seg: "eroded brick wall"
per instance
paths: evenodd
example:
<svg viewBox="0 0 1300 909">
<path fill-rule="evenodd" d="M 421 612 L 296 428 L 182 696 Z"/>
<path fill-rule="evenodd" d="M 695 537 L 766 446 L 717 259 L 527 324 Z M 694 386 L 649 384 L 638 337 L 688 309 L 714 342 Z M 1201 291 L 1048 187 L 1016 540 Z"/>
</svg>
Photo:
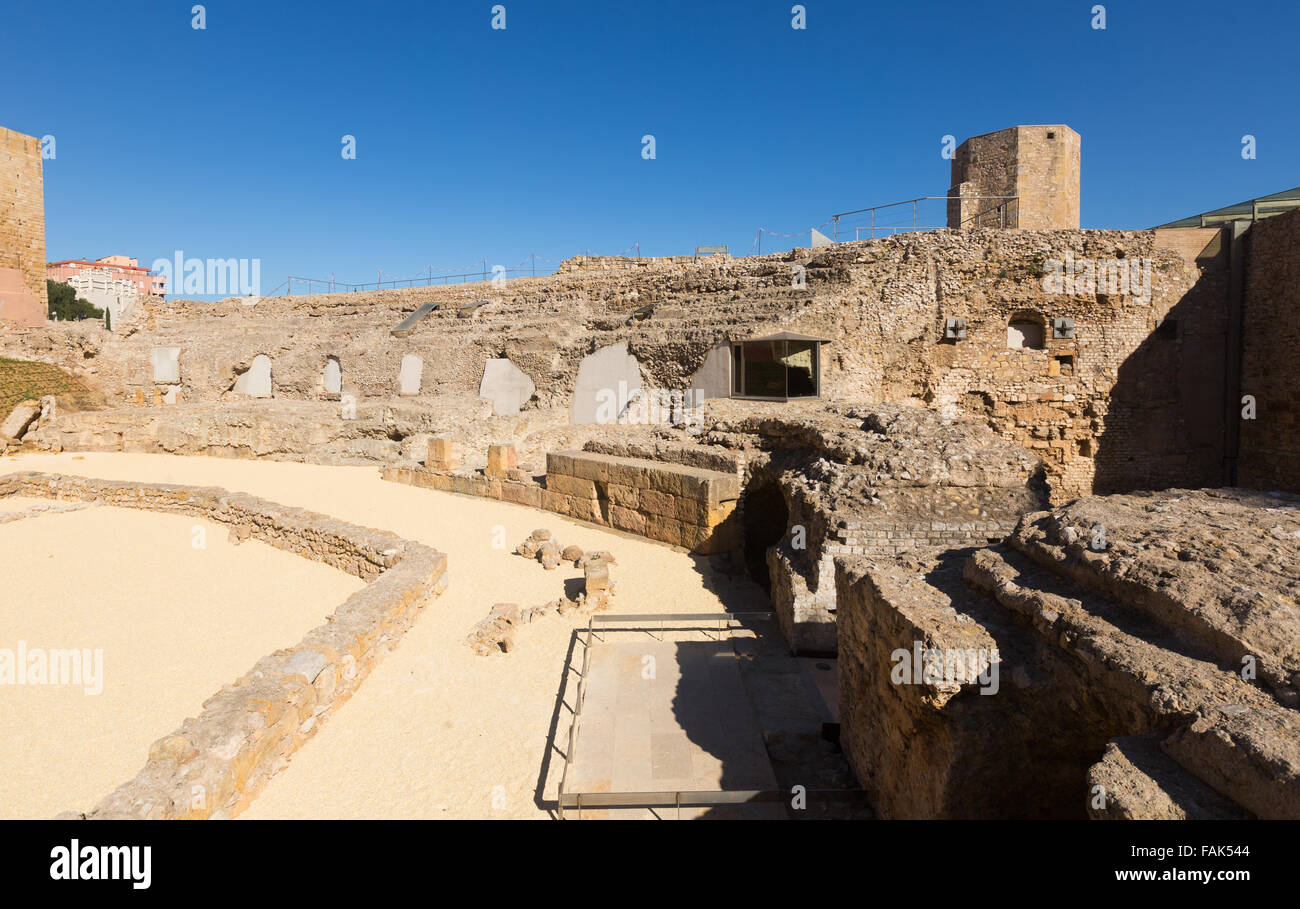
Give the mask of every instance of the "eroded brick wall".
<svg viewBox="0 0 1300 909">
<path fill-rule="evenodd" d="M 1241 394 L 1254 396 L 1257 410 L 1255 420 L 1241 419 L 1237 485 L 1252 488 L 1300 492 L 1300 370 L 1295 365 L 1300 346 L 1300 210 L 1259 221 L 1248 230 L 1249 260 L 1245 292 Z"/>
<path fill-rule="evenodd" d="M 783 328 L 824 337 L 822 395 L 831 401 L 902 402 L 977 414 L 1008 440 L 1030 447 L 1044 458 L 1057 502 L 1089 492 L 1211 483 L 1221 468 L 1222 407 L 1202 407 L 1209 389 L 1222 389 L 1223 302 L 1220 270 L 1213 259 L 1189 260 L 1176 249 L 1161 249 L 1152 231 L 980 230 L 928 232 L 774 255 L 574 273 L 509 281 L 504 288 L 478 285 L 267 299 L 259 304 L 156 302 L 143 306 L 134 333 L 109 334 L 94 326 L 57 325 L 0 338 L 0 354 L 51 362 L 93 379 L 118 409 L 104 420 L 137 420 L 125 409 L 165 399 L 150 367 L 153 348 L 180 348 L 178 400 L 199 405 L 240 397 L 231 387 L 257 354 L 270 356 L 274 401 L 327 400 L 323 376 L 328 357 L 340 360 L 343 390 L 364 402 L 397 402 L 397 376 L 404 356 L 420 356 L 424 369 L 418 402 L 452 394 L 475 397 L 487 360 L 506 356 L 535 383 L 537 410 L 568 408 L 582 358 L 609 345 L 626 343 L 648 388 L 686 389 L 714 346 L 730 337 L 752 337 Z M 1150 296 L 1098 291 L 1048 292 L 1043 281 L 1048 263 L 1065 259 L 1151 260 Z M 1007 322 L 1022 317 L 1038 321 L 1048 337 L 1043 349 L 1008 348 Z M 442 304 L 405 338 L 392 338 L 391 329 L 422 302 Z M 946 318 L 964 318 L 968 335 L 955 343 L 943 338 Z M 1049 328 L 1057 316 L 1075 320 L 1074 337 L 1053 339 Z M 791 287 L 791 268 L 805 266 L 807 285 Z"/>
<path fill-rule="evenodd" d="M 13 268 L 21 271 L 25 287 L 35 297 L 44 313 L 48 303 L 45 276 L 45 240 L 42 161 L 40 139 L 0 127 L 0 268 Z"/>
</svg>

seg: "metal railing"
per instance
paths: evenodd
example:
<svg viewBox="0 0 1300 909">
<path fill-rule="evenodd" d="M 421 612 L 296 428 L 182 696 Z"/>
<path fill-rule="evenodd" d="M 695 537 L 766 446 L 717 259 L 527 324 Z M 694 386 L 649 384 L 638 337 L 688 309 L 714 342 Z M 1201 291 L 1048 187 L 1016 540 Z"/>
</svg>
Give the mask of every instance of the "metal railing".
<svg viewBox="0 0 1300 909">
<path fill-rule="evenodd" d="M 926 202 L 977 201 L 987 201 L 991 203 L 962 220 L 961 226 L 990 227 L 1006 227 L 1010 224 L 1018 223 L 1018 196 L 926 196 L 913 199 L 834 214 L 831 219 L 833 241 L 840 242 L 838 235 L 841 219 L 855 215 L 870 216 L 870 223 L 865 225 L 852 225 L 855 240 L 861 239 L 861 232 L 870 231 L 871 238 L 882 232 L 892 235 L 899 232 L 916 232 L 947 227 L 947 206 L 944 207 L 944 224 L 922 223 L 921 214 L 921 204 Z M 877 214 L 901 208 L 911 206 L 911 223 L 879 224 Z M 905 208 L 902 215 L 906 218 Z"/>
<path fill-rule="evenodd" d="M 540 270 L 535 262 L 530 264 L 499 268 L 485 264 L 480 270 L 455 274 L 434 274 L 431 269 L 426 274 L 403 278 L 379 279 L 375 282 L 355 283 L 339 282 L 332 278 L 322 279 L 298 276 L 289 276 L 264 296 L 274 296 L 283 289 L 283 295 L 291 295 L 295 293 L 338 293 L 452 284 L 488 282 L 498 278 L 523 277 L 533 277 L 552 273 L 543 265 Z"/>
<path fill-rule="evenodd" d="M 560 819 L 566 819 L 566 809 L 575 809 L 580 820 L 584 808 L 675 808 L 679 820 L 682 808 L 725 806 L 752 803 L 785 803 L 792 795 L 786 790 L 685 790 L 598 792 L 569 792 L 568 787 L 569 772 L 574 760 L 589 672 L 592 643 L 596 625 L 608 626 L 617 623 L 631 623 L 631 627 L 610 630 L 625 631 L 649 631 L 648 627 L 657 623 L 660 631 L 698 629 L 728 632 L 737 626 L 732 623 L 744 619 L 771 621 L 775 614 L 770 611 L 723 613 L 596 615 L 590 617 L 586 632 L 582 665 L 569 733 L 564 766 L 558 791 L 557 812 Z M 860 802 L 866 796 L 861 790 L 810 790 L 804 793 L 809 803 Z M 705 628 L 709 623 L 718 623 L 715 629 Z"/>
</svg>

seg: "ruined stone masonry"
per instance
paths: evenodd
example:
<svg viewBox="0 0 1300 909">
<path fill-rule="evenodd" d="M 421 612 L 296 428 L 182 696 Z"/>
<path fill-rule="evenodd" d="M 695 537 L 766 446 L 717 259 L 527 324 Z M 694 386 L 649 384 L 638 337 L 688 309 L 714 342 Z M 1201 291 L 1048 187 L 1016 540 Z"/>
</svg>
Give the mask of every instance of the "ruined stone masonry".
<svg viewBox="0 0 1300 909">
<path fill-rule="evenodd" d="M 375 465 L 394 483 L 506 501 L 682 548 L 762 587 L 790 652 L 838 657 L 842 751 L 879 817 L 1300 818 L 1300 498 L 1300 387 L 1293 350 L 1300 341 L 1300 211 L 1224 228 L 1079 230 L 1080 135 L 1063 125 L 1018 126 L 966 140 L 953 157 L 950 228 L 753 257 L 575 257 L 550 276 L 508 282 L 213 303 L 148 300 L 110 333 L 92 323 L 9 326 L 0 332 L 0 355 L 68 372 L 98 400 L 13 416 L 5 446 L 57 451 L 132 451 Z M 133 499 L 213 515 L 376 579 L 294 651 L 273 656 L 213 700 L 203 716 L 161 743 L 145 771 L 101 806 L 104 815 L 182 814 L 181 784 L 197 773 L 220 794 L 210 811 L 232 813 L 334 702 L 313 682 L 347 652 L 360 661 L 386 648 L 444 576 L 440 555 L 392 537 L 373 561 L 371 532 L 336 526 L 319 539 L 317 518 L 216 491 L 26 477 L 0 486 L 81 500 Z M 517 550 L 547 570 L 571 559 L 584 571 L 584 603 L 499 604 L 470 632 L 469 645 L 484 654 L 514 647 L 516 630 L 548 612 L 609 606 L 611 558 L 563 546 L 546 532 Z M 993 197 L 1014 197 L 991 225 L 982 206 Z"/>
<path fill-rule="evenodd" d="M 234 816 L 250 802 L 265 783 L 351 694 L 408 628 L 420 610 L 446 587 L 446 557 L 426 546 L 301 509 L 276 505 L 246 494 L 211 488 L 125 482 L 20 472 L 0 478 L 0 497 L 13 495 L 47 497 L 63 502 L 89 502 L 186 514 L 226 524 L 239 539 L 251 537 L 366 579 L 369 584 L 342 603 L 324 624 L 310 631 L 296 646 L 265 656 L 247 673 L 206 700 L 202 713 L 152 745 L 144 769 L 84 815 L 90 818 L 190 819 Z"/>
<path fill-rule="evenodd" d="M 48 302 L 45 275 L 45 250 L 43 168 L 40 139 L 0 127 L 0 327 L 31 327 L 45 324 Z"/>
</svg>

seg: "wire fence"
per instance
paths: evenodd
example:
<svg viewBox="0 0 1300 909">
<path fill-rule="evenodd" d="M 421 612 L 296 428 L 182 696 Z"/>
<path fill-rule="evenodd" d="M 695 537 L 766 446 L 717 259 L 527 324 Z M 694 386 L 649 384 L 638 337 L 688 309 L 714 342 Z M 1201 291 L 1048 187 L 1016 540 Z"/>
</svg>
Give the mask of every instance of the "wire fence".
<svg viewBox="0 0 1300 909">
<path fill-rule="evenodd" d="M 923 197 L 835 214 L 830 220 L 832 241 L 839 242 L 892 235 L 902 232 L 916 232 L 946 228 L 950 225 L 953 214 L 958 215 L 960 227 L 1010 227 L 1018 225 L 1018 196 L 948 196 Z"/>
<path fill-rule="evenodd" d="M 1018 225 L 1018 196 L 926 196 L 913 199 L 838 213 L 813 228 L 793 233 L 776 232 L 762 227 L 757 228 L 748 255 L 762 255 L 764 238 L 802 241 L 792 245 L 813 247 L 892 235 L 902 232 L 919 232 L 949 227 L 951 205 L 956 202 L 961 227 L 1013 227 Z M 561 261 L 531 254 L 519 263 L 505 266 L 481 260 L 473 266 L 446 267 L 428 266 L 423 272 L 406 277 L 388 276 L 380 268 L 374 282 L 353 283 L 337 281 L 334 276 L 323 278 L 289 275 L 265 296 L 322 293 L 342 293 L 453 284 L 482 283 L 513 278 L 547 276 L 558 270 Z M 607 258 L 641 258 L 640 243 L 636 243 Z M 592 250 L 586 249 L 583 255 L 593 257 Z"/>
</svg>

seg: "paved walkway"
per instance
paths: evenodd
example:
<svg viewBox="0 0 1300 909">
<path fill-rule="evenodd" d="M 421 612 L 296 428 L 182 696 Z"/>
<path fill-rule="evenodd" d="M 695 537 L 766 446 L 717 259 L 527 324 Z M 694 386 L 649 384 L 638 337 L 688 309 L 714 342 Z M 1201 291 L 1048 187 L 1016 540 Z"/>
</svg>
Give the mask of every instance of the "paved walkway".
<svg viewBox="0 0 1300 909">
<path fill-rule="evenodd" d="M 773 790 L 778 786 L 764 748 L 762 732 L 741 677 L 737 656 L 731 642 L 704 639 L 661 642 L 640 634 L 637 640 L 593 642 L 584 707 L 567 788 L 571 792 L 639 792 Z M 583 811 L 583 817 L 677 817 L 676 810 L 616 809 L 609 811 Z M 682 809 L 682 818 L 718 813 L 717 809 Z M 746 806 L 745 813 L 770 814 L 770 806 Z M 622 639 L 636 633 L 613 632 Z"/>
</svg>

